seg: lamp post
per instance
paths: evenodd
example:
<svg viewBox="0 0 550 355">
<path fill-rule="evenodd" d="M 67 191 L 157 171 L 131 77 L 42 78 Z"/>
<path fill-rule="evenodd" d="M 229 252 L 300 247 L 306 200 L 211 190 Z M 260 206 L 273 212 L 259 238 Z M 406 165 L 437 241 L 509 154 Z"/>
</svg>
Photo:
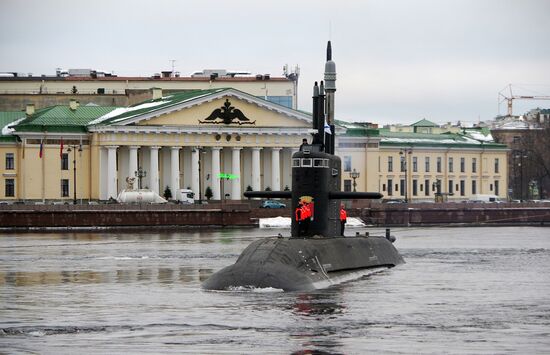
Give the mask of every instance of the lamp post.
<svg viewBox="0 0 550 355">
<path fill-rule="evenodd" d="M 399 153 L 402 157 L 402 170 L 404 170 L 405 174 L 404 192 L 405 198 L 405 202 L 407 203 L 409 202 L 408 197 L 408 175 L 407 170 L 408 172 L 407 159 L 408 161 L 407 155 L 411 155 L 412 153 L 412 148 L 402 148 Z"/>
<path fill-rule="evenodd" d="M 356 171 L 355 167 L 351 173 L 350 171 L 350 176 L 353 180 L 353 192 L 356 192 L 356 179 L 360 177 L 360 173 Z"/>
<path fill-rule="evenodd" d="M 71 150 L 73 153 L 73 204 L 77 204 L 76 192 L 77 180 L 77 172 L 76 155 L 77 149 L 79 153 L 79 156 L 82 152 L 82 145 L 69 145 L 67 149 L 67 151 L 70 155 Z"/>
<path fill-rule="evenodd" d="M 141 168 L 143 167 L 138 167 L 138 170 L 134 173 L 135 175 L 138 179 L 138 189 L 141 189 L 142 187 L 142 178 L 146 177 L 147 176 L 147 172 L 146 171 Z"/>
</svg>

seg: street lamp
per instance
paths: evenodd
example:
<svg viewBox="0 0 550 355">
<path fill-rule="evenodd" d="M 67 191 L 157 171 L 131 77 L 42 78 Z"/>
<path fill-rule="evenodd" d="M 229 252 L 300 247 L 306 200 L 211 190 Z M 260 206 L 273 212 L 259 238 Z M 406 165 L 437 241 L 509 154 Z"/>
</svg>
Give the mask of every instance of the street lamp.
<svg viewBox="0 0 550 355">
<path fill-rule="evenodd" d="M 135 175 L 138 179 L 138 189 L 141 189 L 142 187 L 142 178 L 146 177 L 147 176 L 147 172 L 146 171 L 141 168 L 143 167 L 138 167 L 138 170 L 134 173 Z"/>
<path fill-rule="evenodd" d="M 353 192 L 356 192 L 356 179 L 359 178 L 360 174 L 361 173 L 357 172 L 355 168 L 354 168 L 352 172 L 350 172 L 350 176 L 353 180 Z"/>
<path fill-rule="evenodd" d="M 408 172 L 407 161 L 408 160 L 407 155 L 412 155 L 412 148 L 402 148 L 399 153 L 402 157 L 401 156 L 402 162 L 402 170 L 404 170 L 405 174 L 404 192 L 405 198 L 405 202 L 407 203 L 409 202 L 408 197 L 408 175 L 407 170 Z"/>
<path fill-rule="evenodd" d="M 196 147 L 192 150 L 199 153 L 198 158 L 198 168 L 199 184 L 198 188 L 199 196 L 199 204 L 202 204 L 202 171 L 201 173 L 202 167 L 202 154 L 206 154 L 206 150 L 202 147 Z"/>
<path fill-rule="evenodd" d="M 77 149 L 79 153 L 80 156 L 82 152 L 82 145 L 69 145 L 67 149 L 67 153 L 73 152 L 73 204 L 77 204 L 76 194 L 77 178 L 77 172 L 76 155 Z"/>
</svg>

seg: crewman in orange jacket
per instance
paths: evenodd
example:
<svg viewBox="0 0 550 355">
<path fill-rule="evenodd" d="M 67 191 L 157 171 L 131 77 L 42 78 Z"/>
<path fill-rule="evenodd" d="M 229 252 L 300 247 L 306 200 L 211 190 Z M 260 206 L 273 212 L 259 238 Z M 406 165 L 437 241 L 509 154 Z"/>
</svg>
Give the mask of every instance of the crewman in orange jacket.
<svg viewBox="0 0 550 355">
<path fill-rule="evenodd" d="M 347 213 L 344 208 L 344 204 L 341 204 L 340 209 L 340 213 L 341 231 L 341 236 L 344 236 L 344 233 L 345 225 L 347 221 Z"/>
</svg>

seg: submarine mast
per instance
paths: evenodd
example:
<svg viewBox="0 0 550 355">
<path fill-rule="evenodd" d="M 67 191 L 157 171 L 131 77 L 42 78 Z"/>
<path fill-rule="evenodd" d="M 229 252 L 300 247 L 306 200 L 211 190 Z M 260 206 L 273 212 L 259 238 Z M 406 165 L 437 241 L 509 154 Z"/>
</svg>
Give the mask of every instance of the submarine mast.
<svg viewBox="0 0 550 355">
<path fill-rule="evenodd" d="M 325 65 L 324 82 L 324 86 L 326 94 L 326 121 L 330 130 L 330 135 L 327 131 L 325 135 L 326 152 L 333 155 L 335 151 L 335 136 L 334 107 L 335 103 L 336 81 L 336 67 L 335 63 L 332 59 L 332 51 L 331 42 L 328 40 L 327 49 L 327 56 Z"/>
</svg>

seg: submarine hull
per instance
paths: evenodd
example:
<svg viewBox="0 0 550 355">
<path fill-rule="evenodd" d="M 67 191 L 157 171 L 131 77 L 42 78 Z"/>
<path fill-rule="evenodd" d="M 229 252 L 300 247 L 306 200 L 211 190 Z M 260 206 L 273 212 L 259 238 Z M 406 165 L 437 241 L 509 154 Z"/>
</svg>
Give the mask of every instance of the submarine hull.
<svg viewBox="0 0 550 355">
<path fill-rule="evenodd" d="M 358 271 L 382 267 L 391 267 L 404 263 L 403 259 L 390 241 L 383 237 L 374 237 L 370 237 L 296 238 L 270 237 L 255 241 L 244 250 L 235 263 L 215 273 L 202 284 L 203 288 L 210 290 L 227 290 L 241 287 L 248 288 L 274 288 L 286 291 L 307 291 L 325 287 L 332 285 L 336 279 Z"/>
</svg>

